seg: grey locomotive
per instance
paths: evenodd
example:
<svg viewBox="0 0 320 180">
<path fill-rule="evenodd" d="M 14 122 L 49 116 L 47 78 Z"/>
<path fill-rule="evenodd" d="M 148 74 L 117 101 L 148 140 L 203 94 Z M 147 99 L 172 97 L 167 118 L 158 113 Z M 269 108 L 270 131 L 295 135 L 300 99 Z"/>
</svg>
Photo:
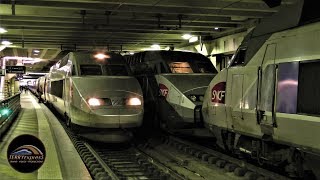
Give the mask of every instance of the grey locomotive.
<svg viewBox="0 0 320 180">
<path fill-rule="evenodd" d="M 196 133 L 201 132 L 201 130 L 196 132 L 195 129 L 200 129 L 203 125 L 201 115 L 201 107 L 204 94 L 211 80 L 217 72 L 210 60 L 206 57 L 197 53 L 178 51 L 147 51 L 137 53 L 131 56 L 126 56 L 127 62 L 135 75 L 141 84 L 145 99 L 145 123 L 153 127 L 159 126 L 168 130 L 191 133 Z"/>
<path fill-rule="evenodd" d="M 65 116 L 67 126 L 79 133 L 110 134 L 113 139 L 117 134 L 121 134 L 129 129 L 138 127 L 142 124 L 143 114 L 143 100 L 142 91 L 137 79 L 131 76 L 130 70 L 126 64 L 124 59 L 121 55 L 112 53 L 96 54 L 85 52 L 71 52 L 50 68 L 49 74 L 43 79 L 39 80 L 41 87 L 44 87 L 41 92 L 43 100 L 53 106 L 57 111 Z"/>
<path fill-rule="evenodd" d="M 261 164 L 267 164 L 279 167 L 284 167 L 283 171 L 287 172 L 292 177 L 320 176 L 319 164 L 320 160 L 320 117 L 319 95 L 320 87 L 316 82 L 320 82 L 320 40 L 320 22 L 306 23 L 312 16 L 308 16 L 309 10 L 302 9 L 302 1 L 289 9 L 285 9 L 270 19 L 266 19 L 248 34 L 233 57 L 228 67 L 217 74 L 210 84 L 206 92 L 202 108 L 205 124 L 215 135 L 219 146 L 232 152 L 255 159 Z M 278 19 L 286 19 L 285 23 Z M 319 12 L 315 14 L 319 18 Z"/>
</svg>

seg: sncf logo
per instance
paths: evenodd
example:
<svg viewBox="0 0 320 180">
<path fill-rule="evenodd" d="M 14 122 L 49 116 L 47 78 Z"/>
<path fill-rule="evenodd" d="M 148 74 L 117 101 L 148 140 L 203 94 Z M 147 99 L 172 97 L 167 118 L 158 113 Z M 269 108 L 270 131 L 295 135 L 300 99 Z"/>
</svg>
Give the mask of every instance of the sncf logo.
<svg viewBox="0 0 320 180">
<path fill-rule="evenodd" d="M 167 97 L 167 96 L 169 92 L 168 88 L 163 84 L 160 83 L 159 85 L 160 91 L 160 95 L 166 97 Z"/>
<path fill-rule="evenodd" d="M 225 94 L 226 82 L 221 82 L 217 84 L 212 88 L 211 95 L 211 101 L 215 103 L 220 103 L 224 104 L 225 102 Z"/>
</svg>

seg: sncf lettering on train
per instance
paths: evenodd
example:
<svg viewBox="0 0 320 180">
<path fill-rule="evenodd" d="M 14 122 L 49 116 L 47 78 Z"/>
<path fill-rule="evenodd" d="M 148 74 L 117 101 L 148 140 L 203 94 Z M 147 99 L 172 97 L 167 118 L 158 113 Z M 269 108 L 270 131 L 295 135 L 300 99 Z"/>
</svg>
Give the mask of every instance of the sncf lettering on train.
<svg viewBox="0 0 320 180">
<path fill-rule="evenodd" d="M 167 97 L 167 96 L 169 92 L 168 88 L 163 84 L 160 83 L 159 85 L 160 93 L 161 96 Z"/>
<path fill-rule="evenodd" d="M 220 103 L 224 104 L 225 102 L 225 94 L 226 82 L 221 82 L 217 84 L 212 88 L 211 95 L 211 101 L 215 103 Z"/>
</svg>

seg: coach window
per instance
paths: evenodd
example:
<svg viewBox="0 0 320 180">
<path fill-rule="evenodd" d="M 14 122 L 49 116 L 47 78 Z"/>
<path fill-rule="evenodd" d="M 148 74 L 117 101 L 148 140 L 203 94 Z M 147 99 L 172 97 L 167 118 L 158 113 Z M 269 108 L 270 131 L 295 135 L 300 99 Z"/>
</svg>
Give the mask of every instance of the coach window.
<svg viewBox="0 0 320 180">
<path fill-rule="evenodd" d="M 231 63 L 229 67 L 238 66 L 243 66 L 245 61 L 246 50 L 248 49 L 245 48 L 242 48 L 238 49 L 238 50 L 234 56 L 235 57 L 231 59 Z"/>
</svg>

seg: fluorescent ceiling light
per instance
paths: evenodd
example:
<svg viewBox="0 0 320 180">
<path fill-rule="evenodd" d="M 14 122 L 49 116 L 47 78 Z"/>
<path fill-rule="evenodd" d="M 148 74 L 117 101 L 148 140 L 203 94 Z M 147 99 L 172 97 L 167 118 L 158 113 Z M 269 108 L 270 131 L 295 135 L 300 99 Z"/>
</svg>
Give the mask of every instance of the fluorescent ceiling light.
<svg viewBox="0 0 320 180">
<path fill-rule="evenodd" d="M 9 41 L 4 40 L 3 39 L 2 44 L 7 46 L 13 44 Z"/>
<path fill-rule="evenodd" d="M 34 53 L 39 53 L 41 51 L 39 50 L 34 50 Z"/>
<path fill-rule="evenodd" d="M 213 29 L 217 30 L 220 28 L 216 27 Z"/>
<path fill-rule="evenodd" d="M 102 53 L 98 53 L 94 55 L 94 57 L 100 60 L 103 60 L 107 58 L 110 58 L 110 56 Z"/>
<path fill-rule="evenodd" d="M 8 31 L 4 29 L 5 28 L 0 27 L 0 33 L 3 34 L 1 33 L 6 33 Z"/>
<path fill-rule="evenodd" d="M 192 43 L 198 41 L 198 37 L 196 36 L 194 36 L 189 39 L 189 43 Z"/>
<path fill-rule="evenodd" d="M 129 52 L 130 55 L 133 55 L 135 53 L 133 52 Z"/>
<path fill-rule="evenodd" d="M 150 46 L 152 47 L 151 48 L 156 50 L 160 50 L 160 46 L 158 44 L 154 44 Z"/>
<path fill-rule="evenodd" d="M 186 40 L 191 38 L 193 36 L 189 34 L 185 34 L 181 36 L 183 39 L 187 39 Z"/>
</svg>

